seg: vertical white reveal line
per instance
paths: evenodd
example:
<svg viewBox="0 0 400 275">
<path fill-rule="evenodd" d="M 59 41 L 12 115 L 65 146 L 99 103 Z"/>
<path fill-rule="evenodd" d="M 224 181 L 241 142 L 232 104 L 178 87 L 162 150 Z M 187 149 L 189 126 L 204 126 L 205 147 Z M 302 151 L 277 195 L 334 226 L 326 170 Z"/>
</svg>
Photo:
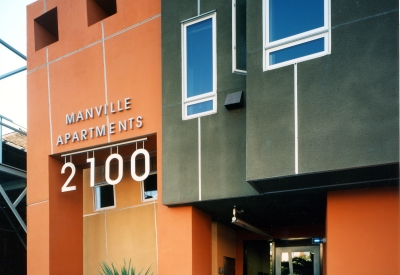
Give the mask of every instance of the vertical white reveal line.
<svg viewBox="0 0 400 275">
<path fill-rule="evenodd" d="M 101 21 L 102 37 L 102 47 L 103 61 L 104 77 L 104 81 L 105 99 L 106 104 L 105 108 L 106 116 L 107 130 L 109 126 L 109 120 L 107 108 L 108 108 L 108 94 L 107 79 L 106 66 L 105 47 L 104 30 L 104 26 L 103 21 Z M 110 134 L 108 130 L 107 132 L 108 142 L 110 142 Z"/>
<path fill-rule="evenodd" d="M 198 11 L 198 15 L 200 15 L 200 1 L 202 0 L 198 0 L 198 8 L 197 6 Z"/>
<path fill-rule="evenodd" d="M 298 115 L 297 96 L 297 63 L 295 63 L 294 66 L 294 114 L 295 134 L 295 174 L 298 174 Z"/>
<path fill-rule="evenodd" d="M 201 201 L 201 119 L 202 118 L 198 117 L 198 165 L 199 183 L 199 201 Z"/>
<path fill-rule="evenodd" d="M 46 0 L 44 0 L 44 14 L 46 11 Z"/>
<path fill-rule="evenodd" d="M 47 73 L 48 97 L 48 105 L 50 129 L 50 138 L 51 154 L 53 154 L 53 148 L 52 125 L 52 116 L 51 107 L 51 103 L 50 90 L 51 92 L 50 85 L 50 73 L 49 68 L 48 51 L 48 47 L 46 47 L 46 67 Z"/>
<path fill-rule="evenodd" d="M 158 241 L 157 224 L 157 203 L 152 204 L 154 205 L 154 216 L 155 230 L 156 246 L 156 266 L 158 269 Z"/>
<path fill-rule="evenodd" d="M 106 217 L 106 212 L 104 212 L 104 222 L 105 238 L 105 242 L 106 256 L 106 260 L 109 261 L 108 254 L 108 241 L 107 232 Z"/>
</svg>

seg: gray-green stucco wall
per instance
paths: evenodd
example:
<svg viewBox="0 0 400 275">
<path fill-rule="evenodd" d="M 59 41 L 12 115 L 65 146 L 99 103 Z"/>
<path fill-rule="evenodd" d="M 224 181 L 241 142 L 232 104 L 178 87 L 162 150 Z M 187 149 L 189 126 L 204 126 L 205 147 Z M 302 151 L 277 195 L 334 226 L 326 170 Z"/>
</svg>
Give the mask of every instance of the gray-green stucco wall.
<svg viewBox="0 0 400 275">
<path fill-rule="evenodd" d="M 190 202 L 199 200 L 199 184 L 201 184 L 201 200 L 252 195 L 257 193 L 246 181 L 246 138 L 245 134 L 246 126 L 246 109 L 244 108 L 228 111 L 224 106 L 226 95 L 230 93 L 246 89 L 246 76 L 232 73 L 232 56 L 231 5 L 226 1 L 200 0 L 200 14 L 216 10 L 217 32 L 217 113 L 215 114 L 188 120 L 182 120 L 181 55 L 181 21 L 194 17 L 198 15 L 198 0 L 181 0 L 179 1 L 162 1 L 162 62 L 163 118 L 163 204 L 176 204 Z M 199 151 L 201 161 L 201 180 L 199 180 Z M 200 143 L 201 149 L 199 150 L 199 129 L 200 131 Z"/>
<path fill-rule="evenodd" d="M 379 1 L 357 1 L 331 0 L 332 47 L 329 55 L 297 64 L 298 174 L 398 162 L 399 157 L 399 72 L 398 1 L 393 0 Z M 262 1 L 247 1 L 247 98 L 246 176 L 247 180 L 265 179 L 295 174 L 295 132 L 294 65 L 263 72 L 262 61 Z"/>
<path fill-rule="evenodd" d="M 331 54 L 297 64 L 298 174 L 336 170 L 399 162 L 399 37 L 398 2 L 394 0 L 375 1 L 371 0 L 359 1 L 331 0 Z M 247 76 L 232 74 L 231 31 L 231 1 L 200 0 L 200 13 L 217 10 L 217 113 L 200 118 L 201 170 L 201 200 L 253 195 L 257 194 L 246 181 L 295 175 L 295 136 L 294 65 L 263 72 L 262 0 L 247 1 Z M 199 119 L 182 120 L 181 55 L 181 21 L 197 16 L 197 0 L 183 1 L 162 1 L 162 64 L 163 118 L 163 203 L 168 205 L 199 201 Z M 234 111 L 225 110 L 224 103 L 226 94 L 241 90 L 245 90 L 245 107 Z"/>
</svg>

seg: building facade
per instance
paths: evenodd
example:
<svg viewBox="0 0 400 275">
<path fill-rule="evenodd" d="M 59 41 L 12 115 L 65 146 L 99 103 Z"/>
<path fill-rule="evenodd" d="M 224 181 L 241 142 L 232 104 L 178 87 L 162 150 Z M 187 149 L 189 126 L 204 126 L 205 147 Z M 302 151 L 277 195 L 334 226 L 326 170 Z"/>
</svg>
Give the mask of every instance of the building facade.
<svg viewBox="0 0 400 275">
<path fill-rule="evenodd" d="M 212 236 L 211 269 L 208 274 L 217 274 L 223 267 L 228 274 L 369 274 L 380 273 L 397 274 L 399 270 L 399 198 L 398 187 L 399 137 L 399 108 L 398 1 L 273 1 L 220 1 L 162 1 L 163 170 L 163 203 L 170 206 L 191 205 L 210 215 Z M 243 221 L 263 231 L 268 235 L 250 234 Z M 381 253 L 373 248 L 381 246 L 386 251 Z M 230 273 L 229 265 L 234 265 L 236 273 Z"/>
<path fill-rule="evenodd" d="M 28 124 L 32 132 L 28 142 L 32 149 L 28 164 L 29 173 L 28 178 L 28 274 L 98 274 L 103 262 L 119 267 L 130 260 L 136 269 L 149 268 L 157 275 L 157 170 L 161 168 L 159 153 L 161 149 L 161 23 L 160 1 L 56 1 L 36 1 L 28 6 Z"/>
<path fill-rule="evenodd" d="M 173 274 L 399 274 L 399 76 L 399 3 L 393 0 L 352 2 L 332 0 L 295 1 L 193 0 L 160 1 L 156 0 L 77 1 L 39 0 L 28 6 L 28 168 L 27 220 L 28 274 L 98 274 L 103 262 L 120 266 L 131 260 L 137 270 L 150 268 L 154 274 L 166 275 Z"/>
</svg>

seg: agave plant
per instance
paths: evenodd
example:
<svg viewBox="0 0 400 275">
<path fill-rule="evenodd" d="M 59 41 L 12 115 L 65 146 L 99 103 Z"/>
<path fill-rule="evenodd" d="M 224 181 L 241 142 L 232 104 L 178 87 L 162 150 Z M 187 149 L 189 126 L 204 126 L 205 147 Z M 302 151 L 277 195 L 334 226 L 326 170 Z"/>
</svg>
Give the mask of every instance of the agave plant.
<svg viewBox="0 0 400 275">
<path fill-rule="evenodd" d="M 126 262 L 124 259 L 124 264 L 121 268 L 120 271 L 115 267 L 113 263 L 111 263 L 111 266 L 105 262 L 102 262 L 100 265 L 102 270 L 100 271 L 100 275 L 142 275 L 142 269 L 139 273 L 135 273 L 135 269 L 131 264 L 131 259 L 127 267 Z M 151 274 L 150 271 L 150 266 L 145 273 L 143 275 L 153 275 L 153 271 Z"/>
</svg>

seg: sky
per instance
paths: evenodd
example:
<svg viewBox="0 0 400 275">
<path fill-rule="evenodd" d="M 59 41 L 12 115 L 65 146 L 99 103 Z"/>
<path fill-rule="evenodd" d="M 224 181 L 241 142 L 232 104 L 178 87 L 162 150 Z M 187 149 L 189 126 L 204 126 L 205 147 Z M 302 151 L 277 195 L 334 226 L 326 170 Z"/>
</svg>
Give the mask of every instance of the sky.
<svg viewBox="0 0 400 275">
<path fill-rule="evenodd" d="M 0 38 L 26 56 L 26 6 L 36 0 L 0 0 Z M 26 70 L 10 77 L 0 80 L 0 115 L 4 116 L 12 120 L 13 122 L 26 128 L 27 126 L 27 100 L 26 95 L 27 87 L 27 83 L 26 79 L 27 75 Z M 26 66 L 26 61 L 21 58 L 0 44 L 0 75 L 4 74 L 24 66 Z M 3 126 L 3 135 L 6 131 Z"/>
</svg>

